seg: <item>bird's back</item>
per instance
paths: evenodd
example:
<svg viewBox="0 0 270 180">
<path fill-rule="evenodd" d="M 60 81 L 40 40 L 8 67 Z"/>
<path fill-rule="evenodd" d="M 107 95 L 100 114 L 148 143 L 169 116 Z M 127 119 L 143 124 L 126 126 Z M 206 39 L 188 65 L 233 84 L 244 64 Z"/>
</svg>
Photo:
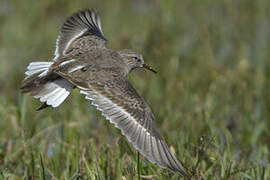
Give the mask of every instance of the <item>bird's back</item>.
<svg viewBox="0 0 270 180">
<path fill-rule="evenodd" d="M 82 76 L 93 76 L 94 73 L 101 77 L 108 76 L 106 79 L 112 78 L 111 76 L 112 72 L 110 71 L 118 72 L 117 76 L 119 77 L 123 77 L 127 74 L 127 70 L 126 65 L 123 60 L 121 56 L 117 52 L 107 48 L 102 48 L 96 47 L 96 48 L 86 51 L 82 53 L 76 53 L 76 55 L 70 55 L 63 58 L 60 58 L 52 65 L 51 70 L 62 74 L 68 74 L 75 73 Z M 85 73 L 86 71 L 87 69 L 87 73 Z M 80 70 L 82 71 L 77 71 Z"/>
</svg>

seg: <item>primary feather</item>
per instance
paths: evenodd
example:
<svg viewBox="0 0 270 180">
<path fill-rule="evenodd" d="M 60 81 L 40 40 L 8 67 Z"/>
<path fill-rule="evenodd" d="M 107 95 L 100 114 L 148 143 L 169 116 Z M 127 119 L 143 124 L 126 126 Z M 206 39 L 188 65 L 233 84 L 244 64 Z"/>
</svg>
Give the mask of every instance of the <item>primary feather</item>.
<svg viewBox="0 0 270 180">
<path fill-rule="evenodd" d="M 105 44 L 106 43 L 106 39 L 103 34 L 100 19 L 96 12 L 93 10 L 84 10 L 86 11 L 81 11 L 73 14 L 73 15 L 68 18 L 62 26 L 60 31 L 60 35 L 58 37 L 56 45 L 55 58 L 54 60 L 56 60 L 60 57 L 67 55 L 67 52 L 73 42 L 77 39 L 83 36 L 92 36 L 94 40 L 95 39 L 98 39 Z"/>
</svg>

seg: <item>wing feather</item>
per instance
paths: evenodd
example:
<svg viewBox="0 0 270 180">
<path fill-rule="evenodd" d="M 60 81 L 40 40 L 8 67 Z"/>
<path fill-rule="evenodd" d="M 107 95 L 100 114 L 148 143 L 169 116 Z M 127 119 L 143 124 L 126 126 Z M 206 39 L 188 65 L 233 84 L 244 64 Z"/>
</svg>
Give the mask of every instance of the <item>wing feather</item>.
<svg viewBox="0 0 270 180">
<path fill-rule="evenodd" d="M 86 36 L 90 36 L 92 37 L 88 39 L 88 46 L 96 46 L 98 45 L 105 46 L 105 45 L 107 41 L 102 31 L 101 25 L 100 18 L 97 13 L 93 10 L 83 10 L 85 11 L 80 11 L 76 13 L 75 13 L 66 20 L 62 26 L 60 32 L 60 34 L 57 39 L 56 44 L 55 56 L 54 60 L 56 60 L 60 57 L 66 55 L 68 49 L 70 51 L 70 47 L 73 42 L 81 37 Z M 89 43 L 89 40 L 93 42 L 93 44 Z"/>
<path fill-rule="evenodd" d="M 179 171 L 182 175 L 189 176 L 189 175 L 185 170 L 182 165 L 172 153 L 169 149 L 161 135 L 157 129 L 153 119 L 153 115 L 150 109 L 143 99 L 141 98 L 127 81 L 122 82 L 121 86 L 117 87 L 117 82 L 111 82 L 110 80 L 110 86 L 103 86 L 91 84 L 88 89 L 85 88 L 79 92 L 86 95 L 86 99 L 92 100 L 92 105 L 96 106 L 98 110 L 102 112 L 102 115 L 118 128 L 120 129 L 122 133 L 135 148 L 152 163 L 157 163 L 160 167 L 169 169 L 175 171 Z M 114 86 L 111 85 L 115 83 Z"/>
</svg>

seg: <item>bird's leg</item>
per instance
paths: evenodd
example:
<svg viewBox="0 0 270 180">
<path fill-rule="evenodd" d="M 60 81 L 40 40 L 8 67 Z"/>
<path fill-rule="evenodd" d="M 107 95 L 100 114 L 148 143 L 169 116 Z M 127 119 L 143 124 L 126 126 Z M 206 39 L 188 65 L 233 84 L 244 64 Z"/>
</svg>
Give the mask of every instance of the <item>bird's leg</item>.
<svg viewBox="0 0 270 180">
<path fill-rule="evenodd" d="M 137 168 L 138 180 L 140 180 L 140 173 L 141 175 L 140 170 L 140 154 L 141 153 L 137 152 Z"/>
</svg>

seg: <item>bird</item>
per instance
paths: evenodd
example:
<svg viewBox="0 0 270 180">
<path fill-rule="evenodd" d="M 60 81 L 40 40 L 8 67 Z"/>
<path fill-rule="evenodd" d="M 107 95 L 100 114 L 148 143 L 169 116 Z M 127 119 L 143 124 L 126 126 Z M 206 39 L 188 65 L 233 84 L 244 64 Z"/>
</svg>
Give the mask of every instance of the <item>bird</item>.
<svg viewBox="0 0 270 180">
<path fill-rule="evenodd" d="M 142 55 L 136 51 L 128 49 L 118 50 L 114 50 L 107 48 L 108 39 L 107 41 L 102 30 L 100 17 L 94 9 L 87 9 L 76 12 L 66 19 L 60 30 L 59 36 L 56 41 L 56 47 L 54 57 L 51 61 L 39 62 L 32 62 L 28 65 L 25 78 L 22 83 L 21 89 L 22 93 L 28 93 L 35 98 L 40 100 L 43 104 L 37 109 L 39 110 L 49 107 L 55 108 L 61 105 L 74 89 L 79 89 L 81 94 L 85 95 L 85 99 L 90 101 L 92 105 L 96 107 L 106 119 L 110 121 L 116 128 L 120 129 L 122 133 L 138 152 L 151 162 L 169 170 L 177 172 L 184 176 L 191 177 L 182 164 L 170 150 L 163 137 L 157 128 L 154 116 L 151 109 L 144 99 L 138 94 L 128 80 L 128 76 L 134 69 L 143 68 L 151 71 L 157 73 L 153 68 L 145 63 Z"/>
</svg>

